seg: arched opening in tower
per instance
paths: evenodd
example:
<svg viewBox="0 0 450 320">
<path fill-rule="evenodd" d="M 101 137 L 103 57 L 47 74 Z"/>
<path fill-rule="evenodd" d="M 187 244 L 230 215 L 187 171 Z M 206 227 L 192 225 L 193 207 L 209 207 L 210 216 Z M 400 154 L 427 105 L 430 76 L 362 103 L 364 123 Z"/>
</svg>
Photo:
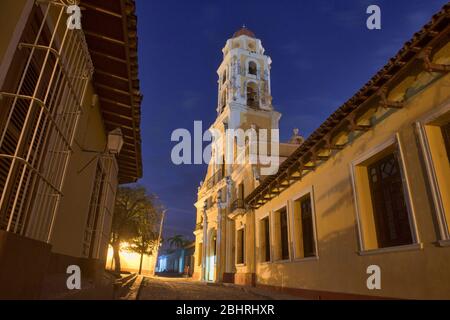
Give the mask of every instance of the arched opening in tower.
<svg viewBox="0 0 450 320">
<path fill-rule="evenodd" d="M 247 84 L 247 106 L 251 108 L 258 109 L 260 108 L 259 104 L 258 91 L 257 84 L 253 82 Z"/>
<path fill-rule="evenodd" d="M 251 61 L 249 64 L 248 73 L 252 75 L 257 75 L 257 66 L 255 62 Z"/>
</svg>

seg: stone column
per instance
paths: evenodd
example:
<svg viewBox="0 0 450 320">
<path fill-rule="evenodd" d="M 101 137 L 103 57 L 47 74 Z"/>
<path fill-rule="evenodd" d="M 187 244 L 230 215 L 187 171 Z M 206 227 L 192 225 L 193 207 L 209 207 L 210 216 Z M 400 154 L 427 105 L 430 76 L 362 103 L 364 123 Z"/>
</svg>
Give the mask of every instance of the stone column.
<svg viewBox="0 0 450 320">
<path fill-rule="evenodd" d="M 207 242 L 207 233 L 208 225 L 207 216 L 206 209 L 207 211 L 207 207 L 206 200 L 203 207 L 203 236 L 202 255 L 202 264 L 201 277 L 201 281 L 206 281 L 206 262 Z"/>
<path fill-rule="evenodd" d="M 223 230 L 222 225 L 223 225 L 222 220 L 223 218 L 222 211 L 220 204 L 218 206 L 217 224 L 218 222 L 217 232 L 216 253 L 216 261 L 215 268 L 216 266 L 215 275 L 215 282 L 221 282 L 222 280 L 222 251 L 223 243 L 222 238 L 223 240 L 222 233 Z"/>
</svg>

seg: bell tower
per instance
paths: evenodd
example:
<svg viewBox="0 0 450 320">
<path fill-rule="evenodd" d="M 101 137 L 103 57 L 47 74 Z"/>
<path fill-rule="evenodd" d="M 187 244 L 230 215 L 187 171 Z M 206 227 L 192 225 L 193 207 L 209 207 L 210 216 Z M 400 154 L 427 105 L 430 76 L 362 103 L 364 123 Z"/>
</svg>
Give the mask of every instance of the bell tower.
<svg viewBox="0 0 450 320">
<path fill-rule="evenodd" d="M 219 115 L 228 107 L 233 108 L 233 106 L 257 111 L 262 110 L 269 111 L 273 110 L 272 101 L 270 79 L 270 71 L 271 59 L 267 56 L 260 40 L 256 38 L 255 34 L 244 26 L 234 34 L 232 38 L 227 41 L 223 50 L 223 61 L 218 70 L 218 106 L 217 111 Z"/>
<path fill-rule="evenodd" d="M 229 281 L 237 271 L 250 275 L 256 264 L 245 246 L 254 242 L 251 230 L 254 230 L 251 214 L 246 214 L 245 198 L 259 183 L 264 165 L 263 161 L 255 163 L 250 160 L 257 156 L 258 161 L 270 159 L 275 155 L 278 162 L 279 122 L 281 114 L 273 108 L 270 77 L 271 59 L 267 56 L 260 40 L 247 27 L 241 27 L 226 43 L 223 49 L 223 60 L 218 69 L 218 85 L 217 118 L 209 128 L 221 133 L 220 142 L 213 146 L 211 150 L 212 157 L 205 176 L 198 190 L 198 199 L 195 204 L 197 211 L 196 249 L 199 253 L 196 259 L 201 262 L 201 270 L 196 277 L 206 281 Z M 247 132 L 254 133 L 258 136 L 255 142 L 247 136 Z M 244 261 L 245 266 L 237 270 L 236 261 Z M 264 142 L 267 148 L 261 148 Z"/>
</svg>

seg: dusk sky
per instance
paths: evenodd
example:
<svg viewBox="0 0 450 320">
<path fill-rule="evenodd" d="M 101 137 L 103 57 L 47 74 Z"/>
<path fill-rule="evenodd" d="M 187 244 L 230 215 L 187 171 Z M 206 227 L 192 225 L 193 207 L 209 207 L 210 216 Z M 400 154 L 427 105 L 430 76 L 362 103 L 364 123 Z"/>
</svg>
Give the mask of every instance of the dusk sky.
<svg viewBox="0 0 450 320">
<path fill-rule="evenodd" d="M 290 137 L 294 128 L 299 128 L 302 135 L 306 137 L 371 78 L 402 46 L 448 1 L 442 0 L 386 0 L 380 1 L 366 0 L 277 1 L 161 0 L 137 0 L 139 40 L 139 57 L 141 89 L 144 96 L 142 126 L 144 177 L 139 183 L 147 187 L 149 191 L 157 194 L 168 209 L 164 230 L 164 238 L 177 234 L 182 234 L 192 239 L 196 213 L 194 205 L 199 184 L 204 177 L 206 165 L 173 165 L 171 159 L 171 150 L 177 144 L 171 141 L 171 133 L 178 128 L 185 128 L 192 132 L 196 120 L 202 120 L 205 130 L 216 118 L 217 96 L 217 76 L 216 71 L 222 60 L 222 50 L 226 41 L 244 24 L 260 38 L 267 53 L 273 60 L 271 77 L 274 108 L 283 114 L 280 123 L 281 140 L 286 141 Z M 382 29 L 370 31 L 366 27 L 366 8 L 372 4 L 380 5 L 382 12 Z"/>
</svg>

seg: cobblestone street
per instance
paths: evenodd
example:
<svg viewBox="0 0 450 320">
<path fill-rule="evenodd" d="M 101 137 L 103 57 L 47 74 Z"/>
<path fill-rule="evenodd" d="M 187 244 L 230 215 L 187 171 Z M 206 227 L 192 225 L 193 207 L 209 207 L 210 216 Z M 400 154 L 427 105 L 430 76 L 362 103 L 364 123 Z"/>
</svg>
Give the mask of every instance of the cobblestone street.
<svg viewBox="0 0 450 320">
<path fill-rule="evenodd" d="M 300 298 L 278 293 L 272 291 L 255 288 L 213 284 L 207 284 L 186 279 L 176 278 L 164 278 L 155 277 L 144 279 L 139 296 L 139 300 L 296 300 Z"/>
</svg>

